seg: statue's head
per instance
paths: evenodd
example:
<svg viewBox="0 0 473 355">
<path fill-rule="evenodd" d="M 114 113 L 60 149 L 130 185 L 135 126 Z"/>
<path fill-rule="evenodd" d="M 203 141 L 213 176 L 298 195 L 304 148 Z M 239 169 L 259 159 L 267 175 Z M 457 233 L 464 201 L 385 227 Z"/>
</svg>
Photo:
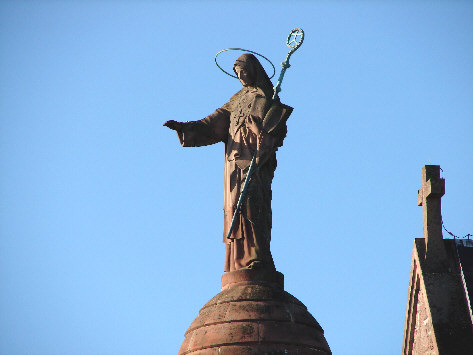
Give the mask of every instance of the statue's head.
<svg viewBox="0 0 473 355">
<path fill-rule="evenodd" d="M 272 84 L 262 65 L 254 55 L 249 53 L 245 53 L 238 57 L 234 64 L 233 69 L 235 73 L 238 77 L 243 86 L 248 86 L 260 88 L 267 96 L 272 96 Z"/>
<path fill-rule="evenodd" d="M 252 86 L 255 82 L 255 74 L 253 68 L 247 65 L 235 65 L 234 67 L 234 71 L 243 86 Z"/>
</svg>

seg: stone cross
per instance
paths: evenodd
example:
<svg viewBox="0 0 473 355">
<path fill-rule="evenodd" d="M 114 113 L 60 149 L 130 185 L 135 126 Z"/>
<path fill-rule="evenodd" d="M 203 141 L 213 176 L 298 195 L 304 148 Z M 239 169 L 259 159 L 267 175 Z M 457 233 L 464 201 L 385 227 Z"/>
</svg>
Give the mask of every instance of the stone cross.
<svg viewBox="0 0 473 355">
<path fill-rule="evenodd" d="M 443 265 L 447 258 L 443 239 L 442 230 L 441 198 L 445 193 L 445 180 L 440 177 L 440 166 L 436 165 L 427 165 L 422 168 L 422 186 L 418 191 L 418 205 L 423 207 L 423 236 L 425 240 L 425 260 L 427 264 L 433 267 Z"/>
</svg>

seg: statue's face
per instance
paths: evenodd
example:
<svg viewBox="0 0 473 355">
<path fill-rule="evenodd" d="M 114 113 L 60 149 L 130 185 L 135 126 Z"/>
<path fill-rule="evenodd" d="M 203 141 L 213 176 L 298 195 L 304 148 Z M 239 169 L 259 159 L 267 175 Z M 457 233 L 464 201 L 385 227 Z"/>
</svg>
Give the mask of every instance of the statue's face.
<svg viewBox="0 0 473 355">
<path fill-rule="evenodd" d="M 254 83 L 254 79 L 250 73 L 244 68 L 240 66 L 236 66 L 235 69 L 235 71 L 239 79 L 243 86 L 250 86 Z"/>
</svg>

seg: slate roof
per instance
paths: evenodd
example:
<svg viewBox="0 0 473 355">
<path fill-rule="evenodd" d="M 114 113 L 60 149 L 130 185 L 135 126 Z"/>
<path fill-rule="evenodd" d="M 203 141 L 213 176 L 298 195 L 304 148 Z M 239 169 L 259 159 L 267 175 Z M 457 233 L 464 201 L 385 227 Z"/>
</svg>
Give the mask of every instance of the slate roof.
<svg viewBox="0 0 473 355">
<path fill-rule="evenodd" d="M 460 266 L 460 271 L 462 275 L 463 284 L 465 291 L 465 296 L 467 299 L 470 315 L 473 321 L 472 305 L 473 299 L 473 241 L 468 239 L 463 240 L 461 239 L 455 239 L 455 243 Z"/>
</svg>

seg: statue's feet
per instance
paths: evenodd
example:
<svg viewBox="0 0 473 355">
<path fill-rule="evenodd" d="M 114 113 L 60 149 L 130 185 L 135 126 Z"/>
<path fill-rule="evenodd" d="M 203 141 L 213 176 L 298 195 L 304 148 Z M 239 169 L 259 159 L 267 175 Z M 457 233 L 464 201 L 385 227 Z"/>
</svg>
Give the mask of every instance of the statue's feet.
<svg viewBox="0 0 473 355">
<path fill-rule="evenodd" d="M 261 261 L 253 261 L 251 264 L 246 267 L 246 269 L 256 270 L 260 270 L 260 269 L 264 268 L 264 263 Z"/>
<path fill-rule="evenodd" d="M 253 261 L 249 266 L 245 267 L 245 269 L 256 270 L 260 270 L 265 269 L 269 271 L 276 271 L 275 267 L 273 263 L 268 263 L 263 261 L 255 260 L 257 261 Z"/>
</svg>

